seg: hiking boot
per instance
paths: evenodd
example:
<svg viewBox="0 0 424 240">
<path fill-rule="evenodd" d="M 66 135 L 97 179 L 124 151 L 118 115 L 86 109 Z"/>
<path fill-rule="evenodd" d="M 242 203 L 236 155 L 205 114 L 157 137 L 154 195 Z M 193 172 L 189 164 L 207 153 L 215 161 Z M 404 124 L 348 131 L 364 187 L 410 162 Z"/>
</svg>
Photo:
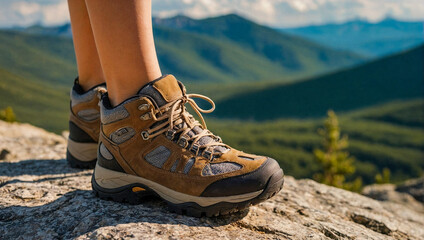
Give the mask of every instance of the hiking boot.
<svg viewBox="0 0 424 240">
<path fill-rule="evenodd" d="M 67 149 L 67 160 L 70 166 L 76 168 L 86 168 L 93 169 L 97 160 L 97 146 L 99 137 L 100 125 L 100 116 L 99 101 L 100 93 L 106 91 L 106 84 L 101 84 L 96 86 L 85 92 L 80 85 L 77 78 L 71 91 L 70 96 L 71 100 L 69 126 L 69 135 Z"/>
<path fill-rule="evenodd" d="M 112 108 L 107 94 L 103 95 L 100 105 L 101 111 L 101 128 L 99 141 L 98 158 L 92 180 L 92 186 L 95 194 L 101 198 L 114 200 L 120 202 L 139 203 L 144 196 L 154 194 L 165 200 L 172 211 L 197 217 L 222 215 L 241 210 L 270 198 L 283 187 L 283 171 L 275 160 L 267 157 L 248 154 L 234 149 L 223 143 L 219 137 L 213 134 L 207 129 L 201 112 L 208 113 L 214 110 L 214 102 L 205 96 L 194 94 L 186 94 L 184 86 L 171 75 L 167 75 L 146 85 L 133 97 Z M 212 109 L 206 110 L 200 108 L 194 101 L 194 97 L 203 99 L 212 103 Z M 196 121 L 186 108 L 185 103 L 190 104 L 202 122 Z"/>
</svg>

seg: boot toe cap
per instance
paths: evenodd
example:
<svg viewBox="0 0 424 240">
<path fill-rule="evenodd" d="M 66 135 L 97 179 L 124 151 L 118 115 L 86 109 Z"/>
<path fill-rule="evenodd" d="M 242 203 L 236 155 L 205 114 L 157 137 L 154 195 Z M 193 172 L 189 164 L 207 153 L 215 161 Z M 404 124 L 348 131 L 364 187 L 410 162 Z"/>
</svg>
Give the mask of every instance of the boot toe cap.
<svg viewBox="0 0 424 240">
<path fill-rule="evenodd" d="M 278 181 L 283 178 L 283 172 L 279 165 L 277 161 L 271 158 L 267 158 L 267 159 L 259 168 L 254 171 L 241 175 L 222 179 L 212 183 L 205 189 L 201 195 L 203 197 L 221 197 L 228 196 L 237 195 L 259 191 L 265 189 L 271 180 L 274 181 Z"/>
</svg>

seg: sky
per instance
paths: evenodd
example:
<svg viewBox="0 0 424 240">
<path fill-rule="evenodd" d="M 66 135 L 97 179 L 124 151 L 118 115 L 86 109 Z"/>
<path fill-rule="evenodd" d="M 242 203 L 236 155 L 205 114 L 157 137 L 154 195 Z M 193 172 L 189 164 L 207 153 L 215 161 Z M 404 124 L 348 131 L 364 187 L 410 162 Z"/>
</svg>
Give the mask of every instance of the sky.
<svg viewBox="0 0 424 240">
<path fill-rule="evenodd" d="M 410 21 L 424 20 L 424 0 L 152 0 L 152 5 L 153 16 L 166 17 L 182 14 L 195 18 L 202 18 L 231 13 L 237 13 L 259 23 L 275 27 L 294 27 L 339 22 L 344 22 L 355 19 L 364 19 L 373 22 L 379 21 L 387 17 Z M 66 0 L 0 0 L 0 27 L 25 26 L 36 24 L 42 24 L 48 26 L 63 24 L 69 22 L 69 15 Z"/>
</svg>

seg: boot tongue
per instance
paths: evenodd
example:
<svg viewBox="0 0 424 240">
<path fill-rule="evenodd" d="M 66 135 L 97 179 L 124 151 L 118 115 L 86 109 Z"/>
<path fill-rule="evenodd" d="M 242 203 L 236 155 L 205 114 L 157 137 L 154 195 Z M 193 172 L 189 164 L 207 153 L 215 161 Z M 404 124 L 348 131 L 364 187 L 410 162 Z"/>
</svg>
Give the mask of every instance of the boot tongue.
<svg viewBox="0 0 424 240">
<path fill-rule="evenodd" d="M 168 103 L 176 100 L 182 97 L 183 91 L 175 77 L 172 75 L 166 75 L 153 81 L 142 88 L 138 93 L 138 95 L 146 95 L 152 98 L 156 103 L 160 107 Z M 216 140 L 208 136 L 204 136 L 198 140 L 198 144 L 203 145 Z M 197 126 L 187 133 L 190 136 L 194 136 L 198 134 L 204 130 Z M 225 152 L 230 149 L 220 146 L 218 146 L 213 149 L 218 152 Z M 184 123 L 176 126 L 173 128 L 177 129 L 188 126 Z"/>
<path fill-rule="evenodd" d="M 138 93 L 138 95 L 146 95 L 152 98 L 158 105 L 160 107 L 179 98 L 183 96 L 183 92 L 177 80 L 173 75 L 165 75 L 160 78 L 151 82 L 142 88 Z"/>
</svg>

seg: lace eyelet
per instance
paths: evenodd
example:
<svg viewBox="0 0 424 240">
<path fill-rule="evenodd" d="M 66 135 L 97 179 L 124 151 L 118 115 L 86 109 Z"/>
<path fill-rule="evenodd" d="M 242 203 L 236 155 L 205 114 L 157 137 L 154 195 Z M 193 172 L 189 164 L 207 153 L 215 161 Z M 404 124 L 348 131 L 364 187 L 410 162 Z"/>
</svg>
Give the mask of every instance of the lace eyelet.
<svg viewBox="0 0 424 240">
<path fill-rule="evenodd" d="M 149 138 L 149 133 L 147 131 L 143 131 L 142 130 L 141 135 L 143 139 L 144 140 L 148 140 Z"/>
<path fill-rule="evenodd" d="M 151 107 L 150 106 L 149 104 L 142 104 L 138 106 L 138 110 L 143 111 L 147 110 Z"/>
<path fill-rule="evenodd" d="M 204 152 L 203 150 L 202 156 L 209 160 L 213 159 L 212 158 L 212 152 L 211 151 L 205 150 Z"/>
<path fill-rule="evenodd" d="M 188 146 L 188 142 L 186 138 L 185 137 L 181 137 L 178 141 L 177 143 L 180 147 L 185 148 Z"/>
<path fill-rule="evenodd" d="M 140 119 L 146 121 L 144 120 L 149 120 L 151 117 L 151 113 L 149 112 L 147 113 L 146 113 L 140 116 Z"/>
<path fill-rule="evenodd" d="M 193 154 L 197 155 L 199 150 L 199 146 L 197 144 L 193 144 L 190 149 L 190 150 Z"/>
<path fill-rule="evenodd" d="M 167 130 L 166 134 L 165 134 L 167 138 L 167 139 L 172 140 L 173 139 L 176 132 L 176 131 L 172 129 L 168 129 L 170 130 Z"/>
</svg>

